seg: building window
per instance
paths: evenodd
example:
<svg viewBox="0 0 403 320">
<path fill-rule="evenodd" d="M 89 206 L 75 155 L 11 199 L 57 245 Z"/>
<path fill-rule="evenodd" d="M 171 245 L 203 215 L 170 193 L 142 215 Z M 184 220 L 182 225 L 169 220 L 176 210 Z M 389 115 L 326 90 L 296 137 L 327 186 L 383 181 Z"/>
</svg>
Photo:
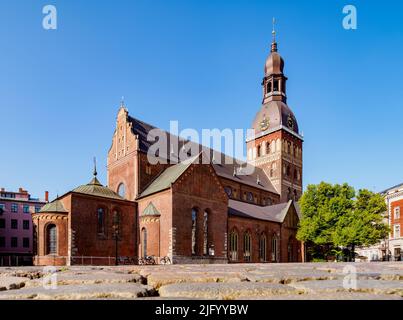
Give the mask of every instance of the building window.
<svg viewBox="0 0 403 320">
<path fill-rule="evenodd" d="M 23 240 L 23 247 L 25 248 L 29 248 L 30 246 L 30 239 L 26 237 L 24 237 Z"/>
<path fill-rule="evenodd" d="M 261 145 L 257 146 L 257 157 L 260 157 L 261 155 L 261 146 L 259 146 Z"/>
<path fill-rule="evenodd" d="M 251 260 L 251 235 L 249 232 L 245 232 L 244 237 L 244 261 L 246 262 L 250 262 Z"/>
<path fill-rule="evenodd" d="M 394 210 L 394 219 L 400 219 L 400 207 L 395 207 Z"/>
<path fill-rule="evenodd" d="M 16 237 L 12 237 L 11 240 L 11 247 L 14 248 L 18 247 L 18 238 Z"/>
<path fill-rule="evenodd" d="M 226 188 L 225 186 L 225 191 L 230 198 L 231 198 L 232 194 L 232 188 L 228 186 Z"/>
<path fill-rule="evenodd" d="M 290 177 L 291 174 L 290 167 L 289 165 L 286 165 L 286 176 L 289 177 Z"/>
<path fill-rule="evenodd" d="M 16 213 L 18 212 L 18 204 L 13 203 L 12 205 L 11 203 L 11 212 Z"/>
<path fill-rule="evenodd" d="M 5 219 L 1 218 L 3 219 L 0 219 L 0 228 L 3 229 L 4 229 L 6 224 Z"/>
<path fill-rule="evenodd" d="M 279 80 L 274 80 L 273 83 L 273 91 L 275 92 L 279 91 Z"/>
<path fill-rule="evenodd" d="M 269 154 L 271 151 L 270 142 L 267 142 L 266 145 L 266 154 Z"/>
<path fill-rule="evenodd" d="M 50 224 L 47 228 L 47 240 L 46 253 L 49 254 L 56 254 L 57 252 L 57 230 L 56 225 L 52 224 Z"/>
<path fill-rule="evenodd" d="M 208 238 L 208 213 L 209 212 L 205 211 L 203 217 L 203 254 L 205 255 L 209 255 Z"/>
<path fill-rule="evenodd" d="M 253 202 L 254 198 L 252 192 L 248 192 L 247 196 L 247 200 L 250 202 Z"/>
<path fill-rule="evenodd" d="M 288 202 L 290 200 L 292 200 L 292 191 L 290 187 L 289 186 L 287 194 L 287 198 Z"/>
<path fill-rule="evenodd" d="M 192 255 L 196 255 L 197 237 L 197 211 L 196 209 L 192 209 L 191 218 L 192 218 L 191 237 L 191 241 Z"/>
<path fill-rule="evenodd" d="M 5 246 L 5 237 L 0 237 L 0 248 L 4 248 Z"/>
<path fill-rule="evenodd" d="M 105 211 L 103 208 L 99 208 L 97 211 L 97 233 L 100 234 L 105 234 Z"/>
<path fill-rule="evenodd" d="M 264 233 L 260 236 L 259 245 L 259 258 L 261 262 L 265 262 L 267 261 L 266 256 L 266 236 Z"/>
<path fill-rule="evenodd" d="M 18 220 L 14 219 L 11 219 L 11 229 L 18 229 Z"/>
<path fill-rule="evenodd" d="M 149 164 L 147 164 L 146 167 L 146 173 L 147 175 L 151 175 L 152 173 L 151 165 Z"/>
<path fill-rule="evenodd" d="M 290 154 L 291 154 L 291 142 L 287 142 L 287 153 Z"/>
<path fill-rule="evenodd" d="M 30 221 L 28 220 L 23 220 L 23 229 L 25 230 L 29 230 L 30 226 Z"/>
<path fill-rule="evenodd" d="M 146 228 L 142 228 L 142 253 L 144 258 L 147 257 L 147 232 Z"/>
<path fill-rule="evenodd" d="M 267 93 L 271 93 L 272 91 L 272 85 L 271 81 L 268 81 L 267 84 Z"/>
<path fill-rule="evenodd" d="M 268 197 L 266 204 L 268 206 L 272 205 L 272 200 L 269 198 Z"/>
<path fill-rule="evenodd" d="M 118 187 L 118 194 L 123 198 L 125 198 L 125 185 L 122 183 L 120 183 Z"/>
<path fill-rule="evenodd" d="M 37 206 L 35 206 L 35 213 L 39 213 L 41 209 L 41 207 Z"/>
<path fill-rule="evenodd" d="M 29 208 L 29 206 L 28 205 L 24 205 L 23 208 L 23 213 L 30 213 Z"/>
<path fill-rule="evenodd" d="M 233 230 L 230 234 L 230 260 L 233 261 L 237 261 L 238 259 L 238 232 L 235 230 Z"/>
<path fill-rule="evenodd" d="M 278 240 L 276 236 L 275 235 L 272 239 L 272 262 L 278 262 Z"/>
<path fill-rule="evenodd" d="M 398 224 L 394 225 L 394 238 L 400 238 L 400 226 L 401 225 Z"/>
</svg>

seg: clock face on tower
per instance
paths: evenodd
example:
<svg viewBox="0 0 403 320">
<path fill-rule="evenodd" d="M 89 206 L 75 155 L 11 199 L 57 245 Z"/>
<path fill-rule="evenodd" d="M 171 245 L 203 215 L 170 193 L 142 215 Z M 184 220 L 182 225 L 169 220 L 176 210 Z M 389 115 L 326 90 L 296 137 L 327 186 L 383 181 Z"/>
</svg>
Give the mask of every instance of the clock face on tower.
<svg viewBox="0 0 403 320">
<path fill-rule="evenodd" d="M 287 120 L 287 124 L 289 128 L 294 129 L 294 122 L 291 116 L 292 115 L 289 115 Z"/>
<path fill-rule="evenodd" d="M 265 118 L 267 117 L 265 115 L 264 117 L 260 124 L 260 128 L 263 132 L 264 131 L 267 129 L 268 129 L 269 125 L 269 119 Z"/>
</svg>

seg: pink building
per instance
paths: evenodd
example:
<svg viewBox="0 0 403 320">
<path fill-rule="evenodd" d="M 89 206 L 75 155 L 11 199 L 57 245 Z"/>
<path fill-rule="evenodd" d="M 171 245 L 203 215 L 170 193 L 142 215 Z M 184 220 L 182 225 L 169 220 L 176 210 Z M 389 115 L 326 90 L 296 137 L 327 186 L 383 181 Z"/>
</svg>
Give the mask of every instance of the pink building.
<svg viewBox="0 0 403 320">
<path fill-rule="evenodd" d="M 38 212 L 46 202 L 49 194 L 45 192 L 45 202 L 38 199 L 31 198 L 30 194 L 25 190 L 20 187 L 18 192 L 10 192 L 1 187 L 0 192 L 0 266 L 29 264 L 32 262 L 33 248 L 33 232 L 32 213 Z"/>
</svg>

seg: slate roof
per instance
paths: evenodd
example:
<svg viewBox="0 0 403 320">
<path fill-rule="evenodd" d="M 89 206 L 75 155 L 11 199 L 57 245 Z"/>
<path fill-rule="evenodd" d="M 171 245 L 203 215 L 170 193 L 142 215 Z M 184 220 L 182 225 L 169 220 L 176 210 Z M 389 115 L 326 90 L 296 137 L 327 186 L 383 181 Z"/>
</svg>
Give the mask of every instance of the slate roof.
<svg viewBox="0 0 403 320">
<path fill-rule="evenodd" d="M 66 210 L 61 202 L 62 201 L 56 200 L 53 201 L 43 206 L 39 212 L 40 213 L 68 213 L 68 211 Z"/>
<path fill-rule="evenodd" d="M 96 196 L 107 198 L 121 200 L 125 200 L 115 192 L 101 184 L 95 176 L 88 184 L 80 186 L 72 190 L 72 192 L 77 193 Z"/>
<path fill-rule="evenodd" d="M 152 202 L 150 202 L 146 208 L 144 210 L 141 215 L 142 216 L 160 216 L 160 212 L 156 209 Z"/>
<path fill-rule="evenodd" d="M 230 198 L 228 206 L 228 214 L 231 215 L 238 216 L 246 218 L 253 218 L 257 219 L 282 223 L 290 207 L 294 202 L 291 200 L 285 203 L 275 205 L 267 206 L 260 206 L 231 199 Z M 299 210 L 296 210 L 299 217 L 300 217 Z"/>
<path fill-rule="evenodd" d="M 277 190 L 274 187 L 267 176 L 261 168 L 255 167 L 255 170 L 250 175 L 245 175 L 238 171 L 240 166 L 245 166 L 246 163 L 240 160 L 231 157 L 220 152 L 207 147 L 171 134 L 170 133 L 130 116 L 128 118 L 132 125 L 132 133 L 139 136 L 139 147 L 142 152 L 147 153 L 149 148 L 153 142 L 147 141 L 147 135 L 151 130 L 156 129 L 166 134 L 167 136 L 167 145 L 171 147 L 171 139 L 179 140 L 179 145 L 178 150 L 181 150 L 184 144 L 197 148 L 197 152 L 203 152 L 208 155 L 210 155 L 210 159 L 215 159 L 212 163 L 217 175 L 234 181 L 267 191 L 278 194 Z M 177 154 L 170 154 L 170 150 L 166 150 L 168 154 L 164 155 L 160 154 L 159 156 L 164 159 L 173 158 L 176 162 L 180 162 Z M 234 176 L 234 167 L 238 173 L 238 174 Z M 171 172 L 167 173 L 168 177 L 173 173 Z M 175 167 L 174 171 L 181 170 Z M 165 184 L 165 188 L 170 187 Z"/>
</svg>

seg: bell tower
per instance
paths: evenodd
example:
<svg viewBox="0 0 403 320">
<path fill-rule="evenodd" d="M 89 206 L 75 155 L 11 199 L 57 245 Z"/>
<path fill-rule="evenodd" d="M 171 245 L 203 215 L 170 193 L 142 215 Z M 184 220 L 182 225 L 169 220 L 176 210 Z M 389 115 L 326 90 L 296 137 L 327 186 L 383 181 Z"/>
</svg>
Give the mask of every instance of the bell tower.
<svg viewBox="0 0 403 320">
<path fill-rule="evenodd" d="M 292 111 L 287 104 L 286 87 L 287 77 L 283 74 L 284 65 L 284 61 L 278 52 L 273 18 L 273 27 L 271 48 L 270 53 L 266 60 L 262 85 L 262 92 L 263 94 L 262 105 L 253 122 L 252 127 L 255 132 L 254 137 L 247 138 L 247 158 L 249 163 L 257 167 L 262 168 L 278 192 L 281 196 L 281 202 L 286 202 L 291 199 L 298 200 L 302 194 L 302 153 L 303 137 L 299 133 L 298 123 Z"/>
</svg>

